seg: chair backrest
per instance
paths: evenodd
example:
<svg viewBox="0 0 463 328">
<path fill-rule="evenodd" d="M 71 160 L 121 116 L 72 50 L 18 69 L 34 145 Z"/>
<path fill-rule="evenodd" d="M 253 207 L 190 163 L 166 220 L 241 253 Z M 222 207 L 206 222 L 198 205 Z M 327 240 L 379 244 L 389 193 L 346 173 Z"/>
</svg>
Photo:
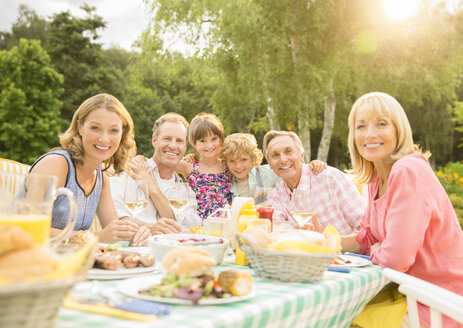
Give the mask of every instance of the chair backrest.
<svg viewBox="0 0 463 328">
<path fill-rule="evenodd" d="M 20 186 L 20 180 L 10 176 L 1 173 L 27 173 L 31 167 L 29 165 L 23 164 L 12 160 L 0 158 L 0 193 L 4 193 L 11 196 L 15 195 Z"/>
<path fill-rule="evenodd" d="M 463 297 L 450 291 L 433 284 L 409 275 L 386 267 L 383 271 L 385 277 L 399 284 L 399 291 L 407 296 L 407 300 L 409 320 L 411 327 L 420 327 L 417 306 L 417 301 L 430 307 L 431 323 L 431 328 L 442 327 L 442 313 L 456 321 L 463 324 Z"/>
<path fill-rule="evenodd" d="M 20 181 L 2 174 L 3 172 L 10 173 L 8 172 L 17 173 L 28 173 L 31 165 L 24 164 L 13 160 L 0 158 L 0 195 L 4 193 L 13 197 L 20 188 Z M 94 220 L 89 230 L 93 232 L 97 231 L 102 230 L 100 223 L 96 215 L 95 214 Z"/>
</svg>

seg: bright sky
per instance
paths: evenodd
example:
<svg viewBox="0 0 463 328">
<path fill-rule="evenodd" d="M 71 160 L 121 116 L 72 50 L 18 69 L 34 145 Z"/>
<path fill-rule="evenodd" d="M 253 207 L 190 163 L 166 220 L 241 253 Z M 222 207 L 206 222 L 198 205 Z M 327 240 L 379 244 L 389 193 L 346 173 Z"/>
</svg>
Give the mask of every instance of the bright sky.
<svg viewBox="0 0 463 328">
<path fill-rule="evenodd" d="M 107 27 L 101 34 L 100 42 L 106 47 L 113 45 L 121 47 L 130 50 L 132 44 L 141 34 L 148 25 L 150 18 L 149 12 L 141 0 L 87 0 L 86 3 L 97 8 L 97 14 L 105 19 Z M 50 16 L 55 13 L 68 10 L 74 15 L 80 17 L 84 17 L 84 12 L 79 7 L 85 2 L 82 0 L 0 0 L 0 31 L 9 31 L 12 24 L 17 20 L 19 4 L 24 4 L 35 11 L 39 16 L 46 17 Z"/>
<path fill-rule="evenodd" d="M 405 18 L 413 13 L 417 10 L 418 0 L 385 0 L 383 3 L 383 7 L 387 14 L 390 18 L 399 20 Z"/>
</svg>

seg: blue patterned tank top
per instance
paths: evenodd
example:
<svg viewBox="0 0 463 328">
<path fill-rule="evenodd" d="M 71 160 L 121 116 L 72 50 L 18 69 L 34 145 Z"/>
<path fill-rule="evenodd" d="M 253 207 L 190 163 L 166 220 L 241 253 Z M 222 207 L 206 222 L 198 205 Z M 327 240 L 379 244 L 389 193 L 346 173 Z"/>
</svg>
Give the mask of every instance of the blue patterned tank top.
<svg viewBox="0 0 463 328">
<path fill-rule="evenodd" d="M 103 178 L 100 166 L 97 167 L 97 176 L 95 184 L 89 195 L 85 195 L 84 191 L 78 183 L 76 176 L 76 168 L 68 151 L 64 150 L 53 150 L 43 155 L 35 161 L 31 168 L 32 169 L 42 158 L 51 154 L 57 154 L 65 157 L 68 163 L 68 174 L 66 180 L 65 187 L 73 192 L 77 208 L 77 215 L 76 224 L 73 230 L 87 230 L 91 227 L 98 205 L 103 185 Z M 62 229 L 66 226 L 68 219 L 70 206 L 68 200 L 64 195 L 60 195 L 54 203 L 52 215 L 52 227 L 55 228 Z"/>
</svg>

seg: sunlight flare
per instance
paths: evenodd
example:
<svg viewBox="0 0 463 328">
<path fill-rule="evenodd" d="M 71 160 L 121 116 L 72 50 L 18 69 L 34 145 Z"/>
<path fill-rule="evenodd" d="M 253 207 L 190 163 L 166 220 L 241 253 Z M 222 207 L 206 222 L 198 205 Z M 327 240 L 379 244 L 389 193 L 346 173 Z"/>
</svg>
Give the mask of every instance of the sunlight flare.
<svg viewBox="0 0 463 328">
<path fill-rule="evenodd" d="M 388 17 L 392 19 L 397 20 L 403 19 L 407 17 L 416 12 L 419 0 L 384 0 L 383 7 Z"/>
</svg>

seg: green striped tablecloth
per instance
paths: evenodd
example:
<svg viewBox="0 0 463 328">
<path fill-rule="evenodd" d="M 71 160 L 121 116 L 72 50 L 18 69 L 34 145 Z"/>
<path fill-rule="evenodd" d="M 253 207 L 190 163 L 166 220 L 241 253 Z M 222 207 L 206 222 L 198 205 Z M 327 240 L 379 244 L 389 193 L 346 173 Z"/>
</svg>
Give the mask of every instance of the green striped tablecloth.
<svg viewBox="0 0 463 328">
<path fill-rule="evenodd" d="M 239 267 L 231 264 L 217 267 L 217 272 L 227 268 L 234 268 L 243 270 L 253 275 L 255 297 L 249 300 L 233 304 L 210 306 L 172 306 L 171 314 L 151 323 L 144 323 L 95 314 L 86 313 L 62 308 L 59 313 L 55 328 L 81 327 L 109 327 L 113 328 L 142 327 L 196 327 L 200 328 L 215 327 L 326 327 L 348 327 L 368 302 L 374 296 L 384 287 L 387 281 L 383 276 L 381 268 L 373 265 L 367 267 L 355 269 L 349 274 L 337 273 L 332 275 L 329 271 L 322 281 L 314 283 L 284 283 L 261 279 L 254 275 L 253 270 L 246 267 Z M 110 281 L 103 284 L 116 288 L 118 281 Z M 86 285 L 90 286 L 90 282 L 84 282 L 79 286 L 79 290 Z"/>
</svg>

